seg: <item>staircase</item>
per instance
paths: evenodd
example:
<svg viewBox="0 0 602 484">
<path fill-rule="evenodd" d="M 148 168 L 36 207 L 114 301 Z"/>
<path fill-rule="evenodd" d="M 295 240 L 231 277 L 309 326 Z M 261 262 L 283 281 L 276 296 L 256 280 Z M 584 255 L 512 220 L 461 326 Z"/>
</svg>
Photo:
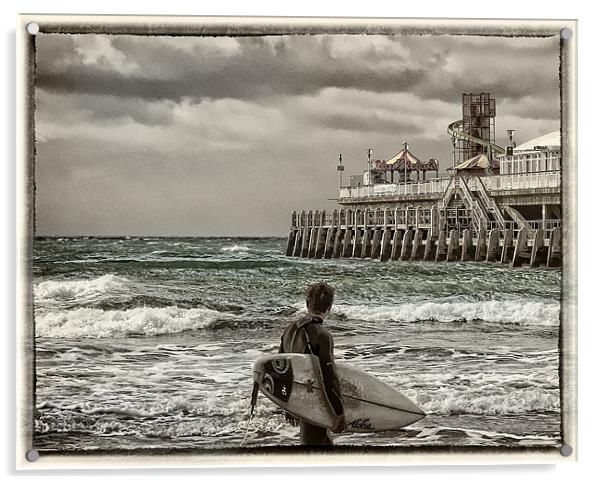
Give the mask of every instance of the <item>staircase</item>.
<svg viewBox="0 0 602 484">
<path fill-rule="evenodd" d="M 490 221 L 496 222 L 498 229 L 503 229 L 505 226 L 505 220 L 497 204 L 491 195 L 489 194 L 480 177 L 473 177 L 471 183 L 474 179 L 474 183 L 476 186 L 476 191 L 477 197 L 483 209 L 487 214 Z"/>
<path fill-rule="evenodd" d="M 476 233 L 481 228 L 487 228 L 489 220 L 489 218 L 485 209 L 480 201 L 475 198 L 469 188 L 464 178 L 460 176 L 456 178 L 459 182 L 459 186 L 460 190 L 458 191 L 464 202 L 466 207 L 472 209 L 472 221 L 473 229 Z"/>
</svg>

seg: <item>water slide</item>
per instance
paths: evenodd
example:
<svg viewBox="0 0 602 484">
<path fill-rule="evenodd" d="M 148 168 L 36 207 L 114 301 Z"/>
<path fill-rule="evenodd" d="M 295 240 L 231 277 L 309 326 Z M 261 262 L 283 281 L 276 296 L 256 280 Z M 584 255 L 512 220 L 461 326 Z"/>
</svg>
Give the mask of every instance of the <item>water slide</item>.
<svg viewBox="0 0 602 484">
<path fill-rule="evenodd" d="M 447 131 L 450 135 L 458 139 L 472 142 L 478 144 L 482 146 L 487 147 L 487 153 L 491 154 L 491 153 L 495 152 L 499 154 L 504 154 L 506 149 L 496 144 L 486 140 L 472 136 L 464 132 L 462 128 L 463 120 L 459 120 L 449 124 Z"/>
</svg>

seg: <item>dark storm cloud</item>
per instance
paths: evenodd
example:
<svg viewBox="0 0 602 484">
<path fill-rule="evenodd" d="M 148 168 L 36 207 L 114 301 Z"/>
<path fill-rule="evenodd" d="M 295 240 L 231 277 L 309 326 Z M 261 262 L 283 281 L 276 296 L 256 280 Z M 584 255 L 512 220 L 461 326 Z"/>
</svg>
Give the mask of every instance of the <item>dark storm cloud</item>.
<svg viewBox="0 0 602 484">
<path fill-rule="evenodd" d="M 188 38 L 42 34 L 36 37 L 36 209 L 38 232 L 44 234 L 283 235 L 291 210 L 334 208 L 338 184 L 338 153 L 344 153 L 345 178 L 365 169 L 365 147 L 373 147 L 373 158 L 386 159 L 399 151 L 404 141 L 420 159 L 439 158 L 443 170 L 451 164 L 450 142 L 446 132 L 447 124 L 461 117 L 461 92 L 489 90 L 498 103 L 497 133 L 513 128 L 519 143 L 559 128 L 558 56 L 555 39 L 501 39 L 457 37 L 312 36 L 253 38 Z"/>
<path fill-rule="evenodd" d="M 159 37 L 154 43 L 143 37 L 127 36 L 104 36 L 102 45 L 90 45 L 89 36 L 47 35 L 39 45 L 37 77 L 39 86 L 53 91 L 111 95 L 149 99 L 215 98 L 226 97 L 246 99 L 285 95 L 313 94 L 326 87 L 352 88 L 380 92 L 401 92 L 409 90 L 426 99 L 434 98 L 449 102 L 457 100 L 459 91 L 495 91 L 499 98 L 518 98 L 538 95 L 541 91 L 558 88 L 557 67 L 548 62 L 550 52 L 558 49 L 549 39 L 517 39 L 449 37 L 387 37 L 341 36 L 333 40 L 332 36 L 294 36 L 259 38 L 186 38 L 184 49 L 180 38 Z M 87 49 L 97 54 L 93 61 L 84 53 Z M 520 74 L 529 71 L 529 80 Z"/>
<path fill-rule="evenodd" d="M 374 64 L 374 58 L 369 51 L 355 59 L 348 53 L 348 61 L 332 58 L 332 47 L 326 39 L 308 37 L 288 37 L 284 40 L 248 38 L 232 39 L 239 47 L 232 55 L 220 55 L 205 45 L 205 38 L 188 39 L 193 44 L 186 49 L 176 48 L 178 39 L 166 38 L 157 46 L 136 37 L 106 37 L 107 45 L 102 46 L 113 55 L 122 56 L 124 69 L 111 69 L 111 64 L 100 51 L 97 64 L 86 63 L 78 49 L 79 36 L 53 36 L 48 45 L 44 42 L 38 53 L 37 81 L 39 86 L 51 91 L 102 94 L 149 99 L 168 99 L 178 101 L 185 97 L 200 98 L 206 97 L 215 98 L 226 97 L 243 99 L 281 95 L 295 95 L 315 93 L 325 87 L 355 88 L 383 92 L 409 89 L 426 78 L 423 68 L 407 68 L 400 64 L 393 68 L 384 69 Z M 70 58 L 64 50 L 73 52 Z"/>
</svg>

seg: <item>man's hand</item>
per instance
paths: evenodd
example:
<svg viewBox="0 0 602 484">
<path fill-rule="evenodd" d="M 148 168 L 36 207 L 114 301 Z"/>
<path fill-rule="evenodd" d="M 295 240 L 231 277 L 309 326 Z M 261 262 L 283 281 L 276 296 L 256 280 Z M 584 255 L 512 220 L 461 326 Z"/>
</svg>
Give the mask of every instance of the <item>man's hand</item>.
<svg viewBox="0 0 602 484">
<path fill-rule="evenodd" d="M 338 415 L 335 419 L 332 429 L 333 433 L 340 433 L 344 431 L 346 427 L 346 423 L 345 416 L 343 413 L 342 415 Z"/>
<path fill-rule="evenodd" d="M 285 412 L 285 418 L 286 422 L 295 427 L 299 426 L 299 419 L 287 412 Z"/>
</svg>

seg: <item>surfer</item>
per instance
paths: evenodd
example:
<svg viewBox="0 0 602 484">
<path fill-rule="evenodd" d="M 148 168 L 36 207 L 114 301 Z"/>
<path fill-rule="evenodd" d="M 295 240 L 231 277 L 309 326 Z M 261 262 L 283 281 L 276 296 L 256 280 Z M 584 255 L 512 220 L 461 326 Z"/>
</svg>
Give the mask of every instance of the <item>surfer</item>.
<svg viewBox="0 0 602 484">
<path fill-rule="evenodd" d="M 346 423 L 339 382 L 334 362 L 333 351 L 333 342 L 331 334 L 324 326 L 324 319 L 331 309 L 334 298 L 334 289 L 326 283 L 318 283 L 310 286 L 307 291 L 306 303 L 307 313 L 298 320 L 291 323 L 287 326 L 281 338 L 279 353 L 296 353 L 311 354 L 318 357 L 325 391 L 329 405 L 336 416 L 333 431 L 338 434 L 345 429 Z M 295 426 L 300 426 L 301 443 L 305 445 L 333 445 L 333 440 L 326 428 L 316 426 L 298 419 L 286 412 L 286 421 Z"/>
</svg>

